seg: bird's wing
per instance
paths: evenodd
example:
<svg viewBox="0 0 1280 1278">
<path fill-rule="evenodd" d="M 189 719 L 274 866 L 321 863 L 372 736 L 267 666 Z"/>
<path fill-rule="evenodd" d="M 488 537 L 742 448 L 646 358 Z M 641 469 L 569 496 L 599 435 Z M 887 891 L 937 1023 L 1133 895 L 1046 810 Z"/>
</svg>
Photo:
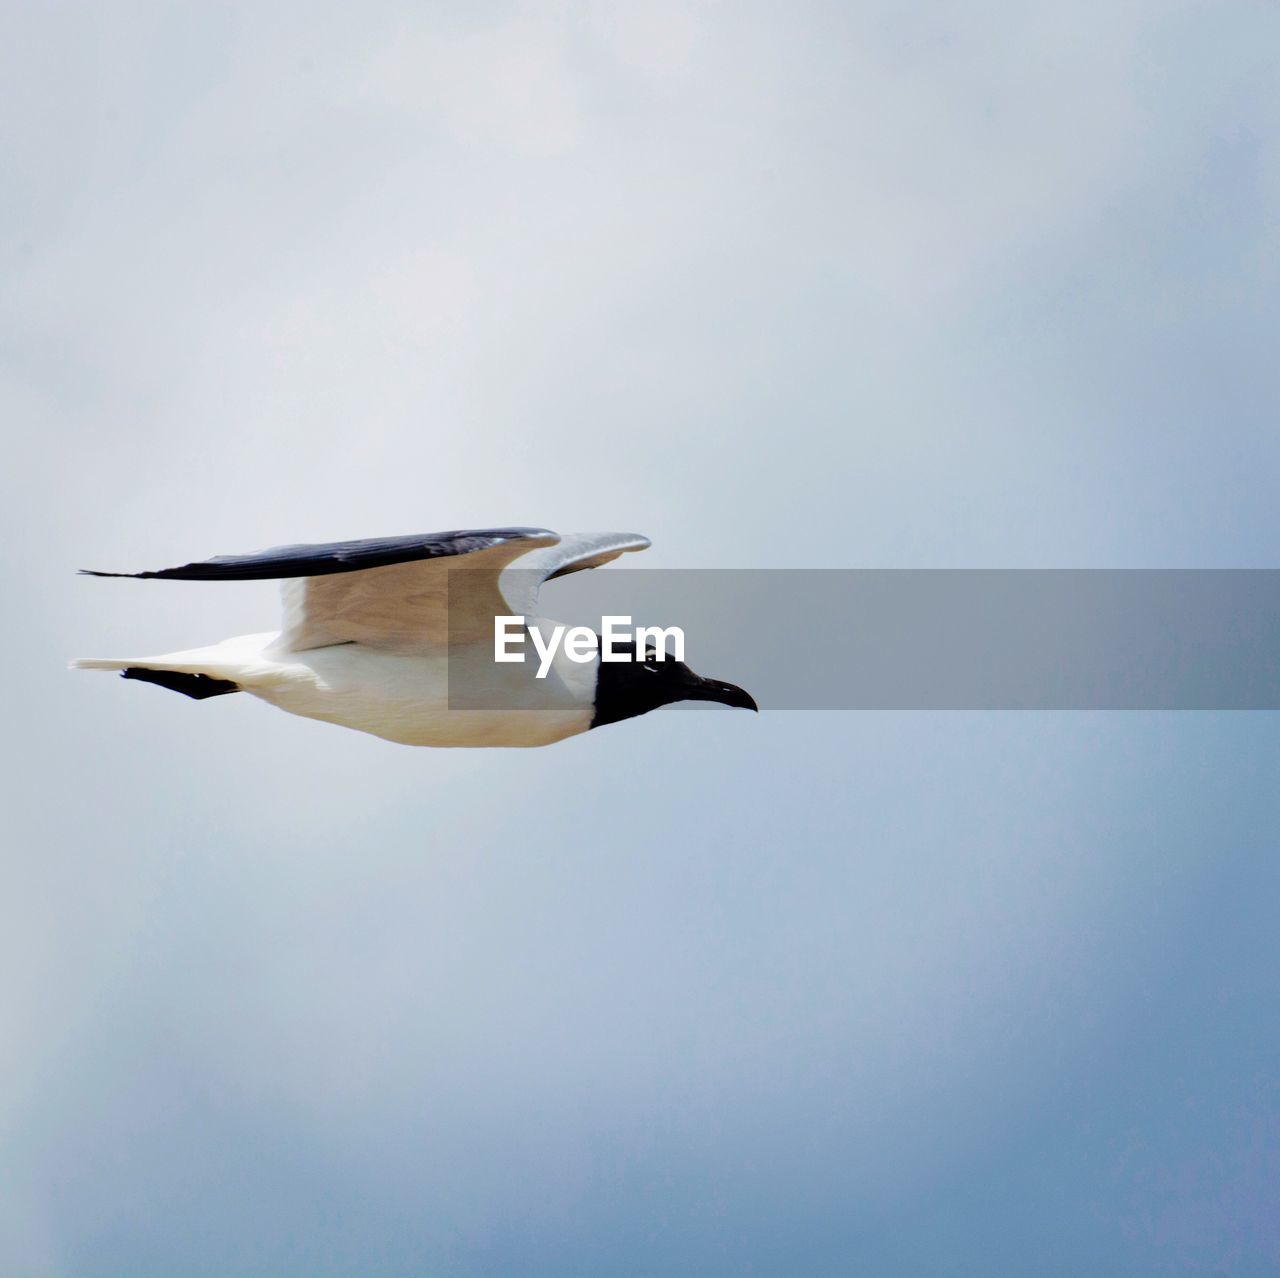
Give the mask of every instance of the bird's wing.
<svg viewBox="0 0 1280 1278">
<path fill-rule="evenodd" d="M 554 544 L 525 552 L 501 573 L 499 587 L 512 615 L 535 617 L 538 612 L 538 592 L 545 581 L 577 571 L 602 566 L 626 552 L 644 550 L 651 544 L 648 538 L 632 533 L 607 532 L 564 535 Z"/>
<path fill-rule="evenodd" d="M 512 561 L 529 552 L 558 546 L 558 535 L 542 528 L 502 528 L 282 547 L 244 556 L 223 556 L 170 569 L 133 574 L 95 573 L 91 575 L 188 580 L 243 580 L 282 579 L 284 619 L 277 647 L 294 651 L 352 642 L 384 648 L 410 648 L 491 638 L 493 616 L 510 611 L 498 585 L 499 575 Z M 450 570 L 466 570 L 468 578 L 449 589 Z"/>
<path fill-rule="evenodd" d="M 650 540 L 631 533 L 574 534 L 563 537 L 544 529 L 518 527 L 450 532 L 275 548 L 249 555 L 222 556 L 169 569 L 131 574 L 94 572 L 89 575 L 179 580 L 282 580 L 284 617 L 277 648 L 296 651 L 352 642 L 375 647 L 400 649 L 491 640 L 495 615 L 537 616 L 538 590 L 545 580 L 607 563 L 625 552 L 645 549 Z"/>
</svg>

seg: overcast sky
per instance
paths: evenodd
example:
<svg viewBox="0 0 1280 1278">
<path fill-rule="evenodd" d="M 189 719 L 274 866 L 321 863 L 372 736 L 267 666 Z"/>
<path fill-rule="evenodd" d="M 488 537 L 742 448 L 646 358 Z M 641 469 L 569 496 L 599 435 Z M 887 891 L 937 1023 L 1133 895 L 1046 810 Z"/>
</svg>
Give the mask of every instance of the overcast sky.
<svg viewBox="0 0 1280 1278">
<path fill-rule="evenodd" d="M 1276 567 L 1280 145 L 1279 9 L 1268 3 L 976 4 L 548 3 L 2 6 L 0 162 L 0 522 L 8 590 L 0 911 L 0 1271 L 43 1278 L 378 1274 L 510 1278 L 1274 1272 L 1280 1267 L 1280 973 L 1275 958 L 1280 721 L 1270 714 L 657 714 L 536 752 L 413 751 L 230 697 L 203 703 L 63 667 L 70 656 L 163 651 L 275 625 L 274 587 L 77 580 L 75 568 L 139 569 L 287 542 L 511 523 L 646 532 L 645 567 Z"/>
</svg>

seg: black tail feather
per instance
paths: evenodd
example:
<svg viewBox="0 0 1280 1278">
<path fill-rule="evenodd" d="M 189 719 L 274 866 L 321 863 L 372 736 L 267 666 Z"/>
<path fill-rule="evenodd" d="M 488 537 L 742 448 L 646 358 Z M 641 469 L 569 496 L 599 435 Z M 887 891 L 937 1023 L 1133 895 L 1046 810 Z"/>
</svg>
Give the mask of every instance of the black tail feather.
<svg viewBox="0 0 1280 1278">
<path fill-rule="evenodd" d="M 235 682 L 201 674 L 195 674 L 128 666 L 121 673 L 123 678 L 148 682 L 198 700 L 242 691 Z"/>
</svg>

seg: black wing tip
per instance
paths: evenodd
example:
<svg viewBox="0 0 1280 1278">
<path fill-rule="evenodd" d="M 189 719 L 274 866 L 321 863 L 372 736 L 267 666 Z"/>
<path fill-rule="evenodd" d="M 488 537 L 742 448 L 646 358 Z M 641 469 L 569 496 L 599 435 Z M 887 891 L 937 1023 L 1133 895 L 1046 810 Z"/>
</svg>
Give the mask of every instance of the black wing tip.
<svg viewBox="0 0 1280 1278">
<path fill-rule="evenodd" d="M 120 673 L 122 678 L 150 683 L 181 694 L 193 699 L 200 700 L 241 691 L 239 685 L 234 682 L 207 675 L 136 667 L 126 667 Z"/>
<path fill-rule="evenodd" d="M 325 575 L 457 554 L 513 541 L 542 541 L 553 545 L 560 536 L 547 528 L 512 526 L 497 528 L 451 530 L 446 532 L 341 542 L 280 546 L 251 555 L 223 556 L 156 571 L 128 573 L 80 569 L 78 574 L 96 577 L 165 580 L 258 580 Z M 466 544 L 465 551 L 450 548 Z"/>
</svg>

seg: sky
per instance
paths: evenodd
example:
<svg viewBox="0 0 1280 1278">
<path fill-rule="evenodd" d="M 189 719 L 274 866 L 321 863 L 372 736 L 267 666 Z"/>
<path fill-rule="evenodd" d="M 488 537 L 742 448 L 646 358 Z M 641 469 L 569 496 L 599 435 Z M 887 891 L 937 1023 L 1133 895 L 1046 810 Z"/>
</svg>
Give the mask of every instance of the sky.
<svg viewBox="0 0 1280 1278">
<path fill-rule="evenodd" d="M 274 586 L 77 579 L 77 567 L 134 570 L 290 542 L 513 524 L 647 533 L 644 568 L 1276 567 L 1280 126 L 1275 5 L 794 3 L 510 4 L 475 5 L 0 5 L 0 182 L 0 535 L 10 602 L 0 754 L 0 1272 L 26 1278 L 385 1274 L 465 1278 L 1183 1273 L 1272 1274 L 1280 1267 L 1280 974 L 1274 957 L 1280 722 L 1272 713 L 658 713 L 538 751 L 415 751 L 227 697 L 203 703 L 65 668 L 68 657 L 169 650 L 275 625 Z"/>
</svg>

